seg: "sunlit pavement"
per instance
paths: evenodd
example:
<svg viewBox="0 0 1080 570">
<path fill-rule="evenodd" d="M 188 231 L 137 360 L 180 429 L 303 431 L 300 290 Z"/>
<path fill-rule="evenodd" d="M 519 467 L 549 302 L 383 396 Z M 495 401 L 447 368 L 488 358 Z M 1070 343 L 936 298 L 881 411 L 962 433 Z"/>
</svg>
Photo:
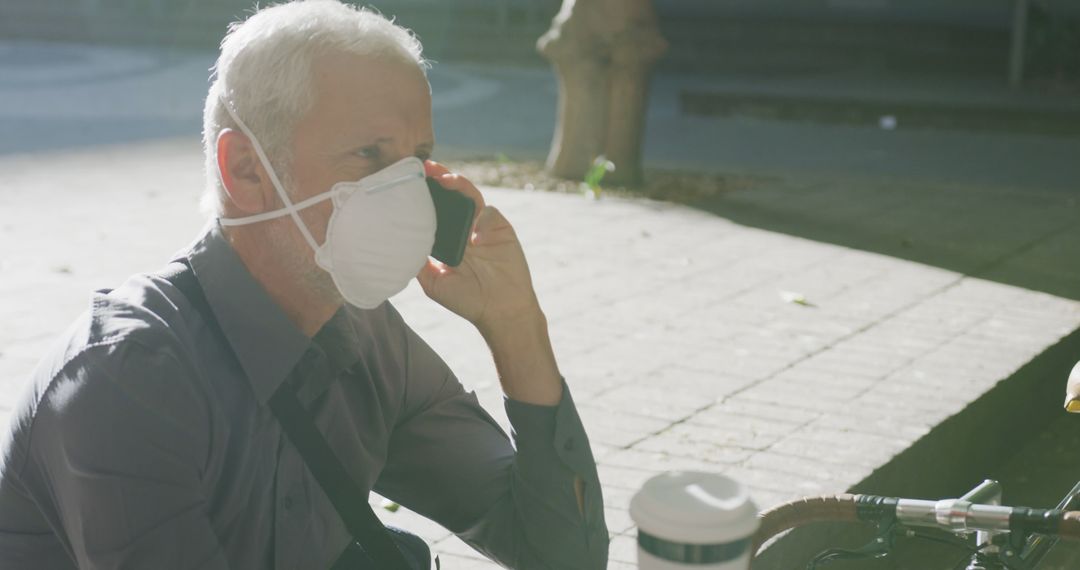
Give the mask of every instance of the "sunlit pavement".
<svg viewBox="0 0 1080 570">
<path fill-rule="evenodd" d="M 1080 303 L 1073 294 L 1040 292 L 993 272 L 994 266 L 1046 266 L 1070 250 L 1077 204 L 1058 179 L 1076 167 L 1055 158 L 1077 144 L 1033 137 L 946 136 L 948 152 L 1020 157 L 1001 171 L 1044 178 L 1036 217 L 1005 183 L 987 192 L 965 185 L 959 201 L 937 202 L 893 179 L 840 188 L 824 179 L 782 179 L 706 205 L 715 213 L 641 200 L 603 199 L 489 188 L 486 197 L 514 222 L 526 248 L 563 371 L 575 395 L 599 461 L 611 532 L 613 569 L 630 567 L 635 549 L 626 508 L 632 491 L 651 474 L 670 469 L 719 470 L 748 483 L 761 507 L 798 496 L 838 492 L 855 485 L 1080 326 Z M 197 235 L 203 222 L 195 205 L 204 179 L 197 133 L 209 56 L 159 58 L 125 50 L 0 47 L 0 168 L 0 410 L 12 406 L 39 356 L 87 303 L 91 289 L 114 286 L 133 272 L 154 270 Z M 541 157 L 551 134 L 554 86 L 541 70 L 488 70 L 448 65 L 432 71 L 439 142 L 448 156 L 507 151 Z M 880 140 L 891 151 L 942 138 L 914 132 L 896 143 L 895 134 L 798 125 L 772 156 L 748 156 L 784 126 L 683 118 L 672 105 L 672 86 L 657 87 L 647 156 L 653 163 L 722 170 L 788 160 L 796 171 L 808 157 L 784 155 L 822 139 L 821 157 L 842 141 L 854 149 Z M 779 201 L 786 219 L 825 203 L 840 232 L 871 213 L 947 204 L 955 210 L 927 212 L 935 240 L 957 240 L 956 256 L 984 255 L 978 276 L 951 261 L 923 263 L 918 254 L 902 259 L 884 247 L 747 215 Z M 467 325 L 426 300 L 414 284 L 393 302 L 505 426 L 496 374 L 481 340 Z M 440 527 L 402 509 L 384 518 L 422 533 L 452 568 L 494 568 Z M 979 248 L 976 222 L 1008 205 L 1016 225 Z M 910 213 L 870 224 L 883 236 L 911 235 L 919 250 L 918 215 Z M 1058 289 L 1069 292 L 1077 271 L 1057 268 Z M 874 169 L 857 155 L 843 159 L 869 178 Z M 932 178 L 946 161 L 918 173 Z"/>
</svg>

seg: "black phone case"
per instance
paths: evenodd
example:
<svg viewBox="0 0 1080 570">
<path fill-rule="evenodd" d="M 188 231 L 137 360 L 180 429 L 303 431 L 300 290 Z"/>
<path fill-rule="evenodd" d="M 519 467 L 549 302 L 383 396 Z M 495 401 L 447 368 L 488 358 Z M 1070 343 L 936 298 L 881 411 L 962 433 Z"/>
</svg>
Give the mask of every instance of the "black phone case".
<svg viewBox="0 0 1080 570">
<path fill-rule="evenodd" d="M 461 262 L 470 236 L 475 209 L 475 203 L 469 198 L 461 193 L 444 188 L 431 178 L 427 178 L 427 183 L 435 208 L 437 220 L 436 234 L 431 256 L 450 266 L 458 266 Z"/>
</svg>

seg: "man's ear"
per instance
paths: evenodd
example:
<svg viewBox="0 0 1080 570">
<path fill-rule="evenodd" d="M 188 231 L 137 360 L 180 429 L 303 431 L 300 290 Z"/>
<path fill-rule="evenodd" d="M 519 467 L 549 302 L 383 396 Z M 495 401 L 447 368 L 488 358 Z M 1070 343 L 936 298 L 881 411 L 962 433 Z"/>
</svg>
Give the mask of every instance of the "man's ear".
<svg viewBox="0 0 1080 570">
<path fill-rule="evenodd" d="M 257 214 L 272 208 L 274 203 L 273 194 L 274 190 L 267 174 L 261 163 L 249 138 L 241 132 L 226 128 L 220 132 L 217 139 L 217 163 L 223 186 L 231 206 L 243 214 Z"/>
</svg>

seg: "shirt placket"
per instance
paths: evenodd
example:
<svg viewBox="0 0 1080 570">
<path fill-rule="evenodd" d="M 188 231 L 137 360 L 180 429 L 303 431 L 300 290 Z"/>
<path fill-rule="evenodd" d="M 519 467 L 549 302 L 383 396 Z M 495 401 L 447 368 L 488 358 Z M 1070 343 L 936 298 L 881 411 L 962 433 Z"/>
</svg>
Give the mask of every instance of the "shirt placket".
<svg viewBox="0 0 1080 570">
<path fill-rule="evenodd" d="M 297 568 L 302 555 L 298 545 L 304 544 L 304 521 L 310 517 L 310 510 L 303 496 L 299 470 L 305 468 L 301 460 L 292 448 L 285 444 L 278 458 L 275 500 L 275 568 L 282 570 Z"/>
<path fill-rule="evenodd" d="M 277 464 L 275 498 L 275 568 L 282 570 L 305 567 L 320 559 L 319 549 L 324 542 L 311 532 L 316 515 L 306 482 L 308 468 L 297 450 L 282 431 Z M 286 381 L 296 382 L 299 387 L 309 381 L 314 374 L 327 373 L 325 354 L 314 346 L 306 352 Z"/>
</svg>

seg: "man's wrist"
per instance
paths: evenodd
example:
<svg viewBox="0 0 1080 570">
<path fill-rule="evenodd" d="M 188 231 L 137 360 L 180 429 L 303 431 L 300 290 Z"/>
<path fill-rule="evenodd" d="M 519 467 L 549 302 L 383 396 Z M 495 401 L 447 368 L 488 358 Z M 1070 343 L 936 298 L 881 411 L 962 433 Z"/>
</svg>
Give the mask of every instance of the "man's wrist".
<svg viewBox="0 0 1080 570">
<path fill-rule="evenodd" d="M 516 312 L 512 317 L 496 317 L 474 323 L 478 330 L 489 344 L 494 340 L 504 340 L 513 336 L 515 332 L 526 333 L 535 337 L 542 332 L 546 336 L 547 324 L 546 317 L 538 305 L 534 304 L 529 309 Z"/>
<path fill-rule="evenodd" d="M 553 406 L 558 404 L 562 397 L 562 383 L 549 337 L 546 318 L 538 306 L 534 311 L 523 313 L 514 318 L 503 319 L 477 327 L 492 353 L 503 389 L 507 396 L 517 401 L 531 404 Z"/>
</svg>

